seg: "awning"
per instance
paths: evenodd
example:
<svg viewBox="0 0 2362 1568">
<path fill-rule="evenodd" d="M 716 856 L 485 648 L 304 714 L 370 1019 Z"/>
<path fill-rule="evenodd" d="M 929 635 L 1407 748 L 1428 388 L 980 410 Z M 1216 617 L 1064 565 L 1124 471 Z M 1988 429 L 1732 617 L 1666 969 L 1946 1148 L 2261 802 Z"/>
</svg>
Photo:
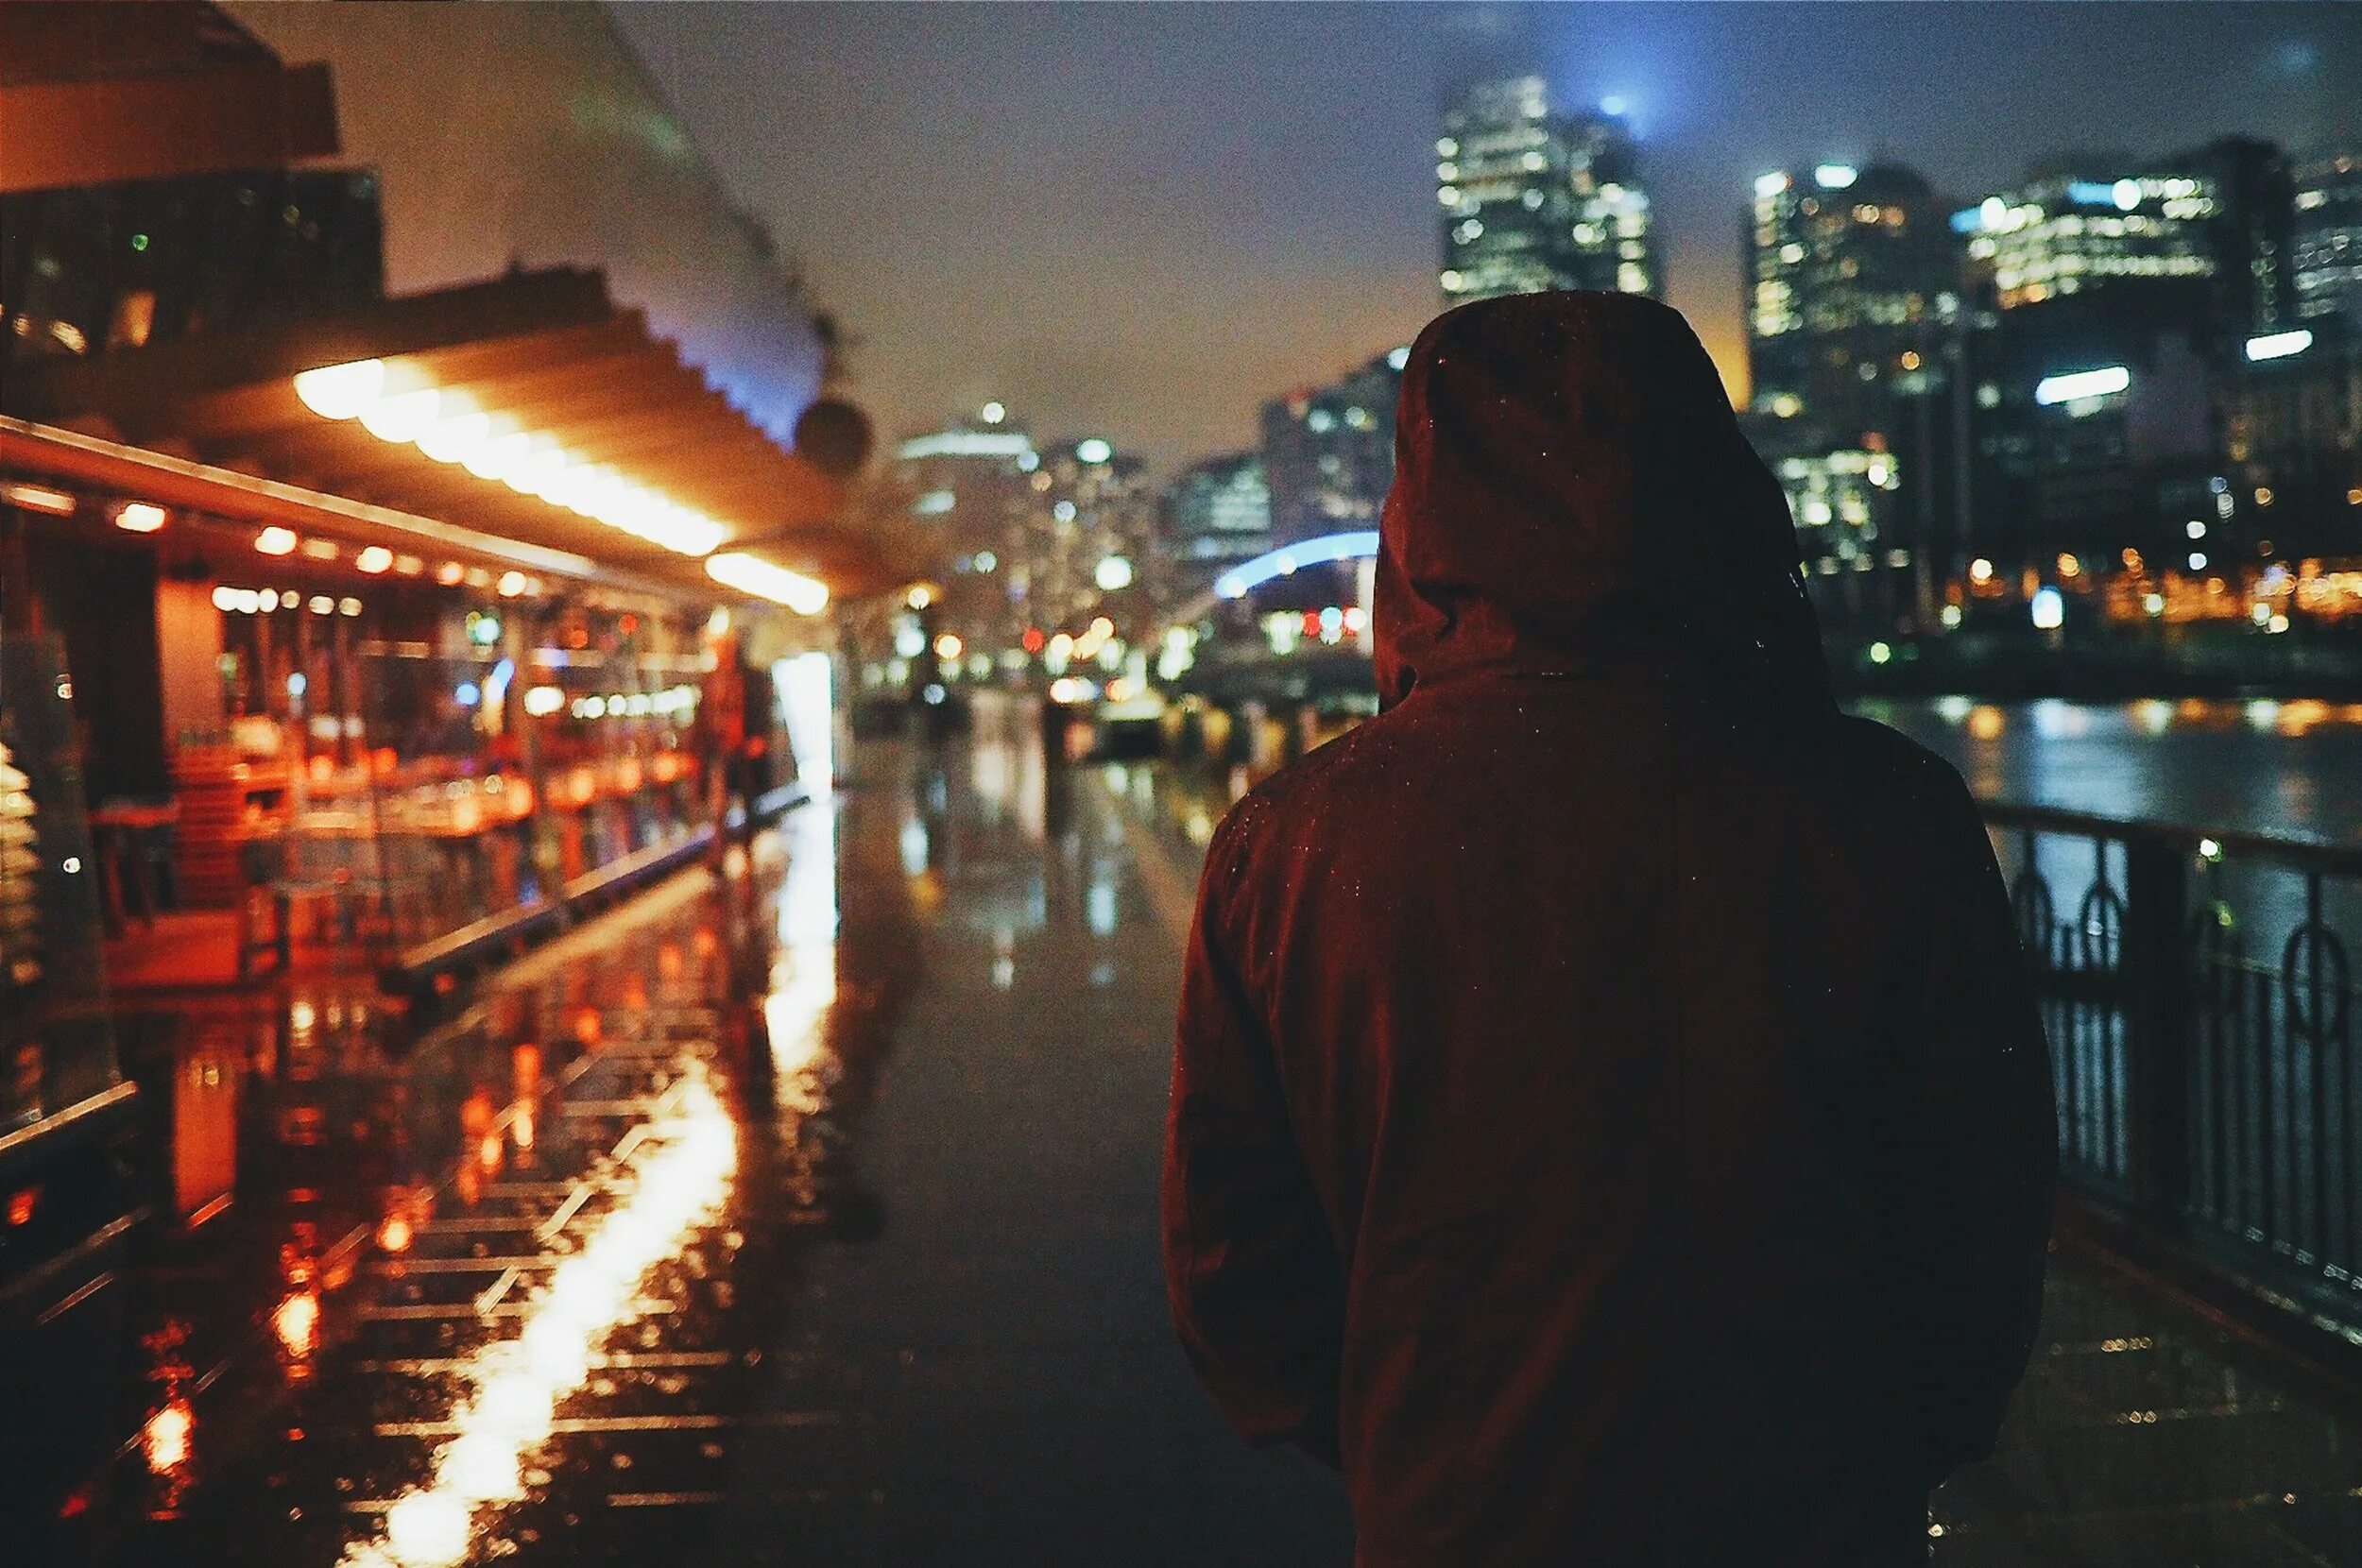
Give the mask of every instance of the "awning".
<svg viewBox="0 0 2362 1568">
<path fill-rule="evenodd" d="M 0 413 L 328 497 L 586 561 L 628 577 L 710 597 L 721 591 L 703 562 L 709 552 L 742 553 L 822 581 L 840 598 L 885 587 L 889 568 L 875 539 L 847 519 L 845 482 L 771 441 L 633 311 L 616 307 L 599 272 L 553 268 L 256 332 L 210 334 L 90 357 L 12 365 Z M 297 377 L 340 365 L 359 369 L 308 381 L 308 403 Z M 357 405 L 341 395 L 356 388 L 369 394 Z"/>
<path fill-rule="evenodd" d="M 339 150 L 330 76 L 322 65 L 282 66 L 277 57 L 212 6 L 177 3 L 118 5 L 19 0 L 0 6 L 0 193 L 271 167 Z"/>
</svg>

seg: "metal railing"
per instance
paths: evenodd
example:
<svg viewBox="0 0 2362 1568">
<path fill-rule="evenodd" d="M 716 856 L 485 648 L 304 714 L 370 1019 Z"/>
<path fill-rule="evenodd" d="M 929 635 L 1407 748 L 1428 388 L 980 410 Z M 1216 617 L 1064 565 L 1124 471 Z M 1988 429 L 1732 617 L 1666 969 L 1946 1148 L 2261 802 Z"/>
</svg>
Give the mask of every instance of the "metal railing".
<svg viewBox="0 0 2362 1568">
<path fill-rule="evenodd" d="M 2238 1280 L 2362 1336 L 2362 1083 L 2356 1083 L 2356 980 L 2348 955 L 2362 928 L 2362 850 L 2251 832 L 2189 829 L 2027 806 L 1988 805 L 1984 810 L 1999 851 L 2050 1036 L 2063 1179 L 2142 1227 L 2161 1232 Z"/>
</svg>

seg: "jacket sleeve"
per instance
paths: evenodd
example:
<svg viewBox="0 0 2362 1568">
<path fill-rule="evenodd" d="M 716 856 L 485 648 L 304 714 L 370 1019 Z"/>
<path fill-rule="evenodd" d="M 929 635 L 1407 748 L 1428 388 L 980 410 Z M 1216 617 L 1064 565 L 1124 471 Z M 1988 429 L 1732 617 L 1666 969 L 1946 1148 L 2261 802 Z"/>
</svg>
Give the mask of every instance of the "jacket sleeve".
<svg viewBox="0 0 2362 1568">
<path fill-rule="evenodd" d="M 2010 1397 L 2023 1374 L 2037 1337 L 2057 1164 L 2055 1113 L 2047 1046 L 1998 866 L 1972 798 L 1956 778 L 1947 778 L 1942 843 L 1943 872 L 1929 886 L 1931 917 L 1919 1007 L 1921 1036 L 1911 1152 L 1926 1209 L 1906 1295 L 1918 1305 L 1919 1390 L 1929 1445 L 1930 1486 L 1955 1466 L 1990 1456 Z"/>
<path fill-rule="evenodd" d="M 1337 1464 L 1338 1372 L 1344 1322 L 1343 1272 L 1336 1245 L 1292 1134 L 1270 1038 L 1231 959 L 1220 928 L 1218 879 L 1226 858 L 1218 836 L 1201 892 L 1186 961 L 1162 1176 L 1163 1256 L 1171 1305 L 1180 1338 L 1202 1382 L 1239 1429 L 1256 1443 L 1293 1441 L 1325 1463 Z"/>
</svg>

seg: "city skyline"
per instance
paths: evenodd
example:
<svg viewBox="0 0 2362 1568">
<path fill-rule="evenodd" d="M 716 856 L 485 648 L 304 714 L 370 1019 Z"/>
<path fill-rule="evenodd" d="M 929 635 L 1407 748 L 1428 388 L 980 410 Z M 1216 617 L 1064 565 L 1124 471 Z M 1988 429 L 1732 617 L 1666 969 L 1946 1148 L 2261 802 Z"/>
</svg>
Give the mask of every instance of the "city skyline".
<svg viewBox="0 0 2362 1568">
<path fill-rule="evenodd" d="M 1000 397 L 1045 430 L 1104 434 L 1170 472 L 1190 457 L 1249 444 L 1261 401 L 1337 375 L 1412 333 L 1439 310 L 1431 160 L 1446 10 L 1429 8 L 952 9 L 619 8 L 617 23 L 725 178 L 805 264 L 815 298 L 854 333 L 855 391 L 892 436 Z M 1737 394 L 1745 373 L 1736 226 L 1755 173 L 1821 158 L 1908 162 L 1950 197 L 2016 182 L 2031 161 L 2079 146 L 2148 159 L 2233 132 L 2303 145 L 2337 133 L 2336 83 L 2362 71 L 2362 12 L 2337 8 L 2252 6 L 2229 11 L 2092 4 L 1999 7 L 1644 8 L 1602 4 L 1521 16 L 1543 42 L 1537 67 L 1569 107 L 1625 98 L 1666 241 L 1669 300 L 1690 315 Z M 2036 106 L 2076 103 L 2072 124 Z"/>
</svg>

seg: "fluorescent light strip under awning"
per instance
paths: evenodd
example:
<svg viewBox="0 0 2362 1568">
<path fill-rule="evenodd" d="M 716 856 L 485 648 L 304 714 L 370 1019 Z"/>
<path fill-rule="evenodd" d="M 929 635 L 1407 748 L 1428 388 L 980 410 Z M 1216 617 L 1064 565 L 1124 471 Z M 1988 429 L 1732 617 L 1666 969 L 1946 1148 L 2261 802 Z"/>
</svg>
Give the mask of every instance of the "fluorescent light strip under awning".
<svg viewBox="0 0 2362 1568">
<path fill-rule="evenodd" d="M 830 591 L 825 584 L 747 554 L 732 552 L 710 556 L 705 563 L 709 575 L 727 587 L 785 605 L 799 614 L 814 615 L 827 605 Z"/>
<path fill-rule="evenodd" d="M 0 414 L 0 468 L 151 496 L 162 503 L 259 522 L 279 515 L 292 521 L 317 517 L 332 529 L 379 529 L 404 536 L 424 545 L 469 554 L 523 569 L 662 596 L 677 595 L 679 588 L 608 567 L 575 553 L 480 532 L 429 518 L 218 468 Z"/>
<path fill-rule="evenodd" d="M 724 542 L 729 530 L 712 518 L 626 479 L 614 469 L 570 453 L 550 435 L 522 429 L 505 416 L 478 408 L 465 392 L 405 380 L 382 359 L 367 359 L 306 370 L 294 376 L 294 390 L 307 407 L 328 420 L 354 420 L 382 441 L 413 445 L 434 461 L 461 466 L 479 478 L 493 480 L 659 547 L 689 556 L 705 556 Z"/>
</svg>

